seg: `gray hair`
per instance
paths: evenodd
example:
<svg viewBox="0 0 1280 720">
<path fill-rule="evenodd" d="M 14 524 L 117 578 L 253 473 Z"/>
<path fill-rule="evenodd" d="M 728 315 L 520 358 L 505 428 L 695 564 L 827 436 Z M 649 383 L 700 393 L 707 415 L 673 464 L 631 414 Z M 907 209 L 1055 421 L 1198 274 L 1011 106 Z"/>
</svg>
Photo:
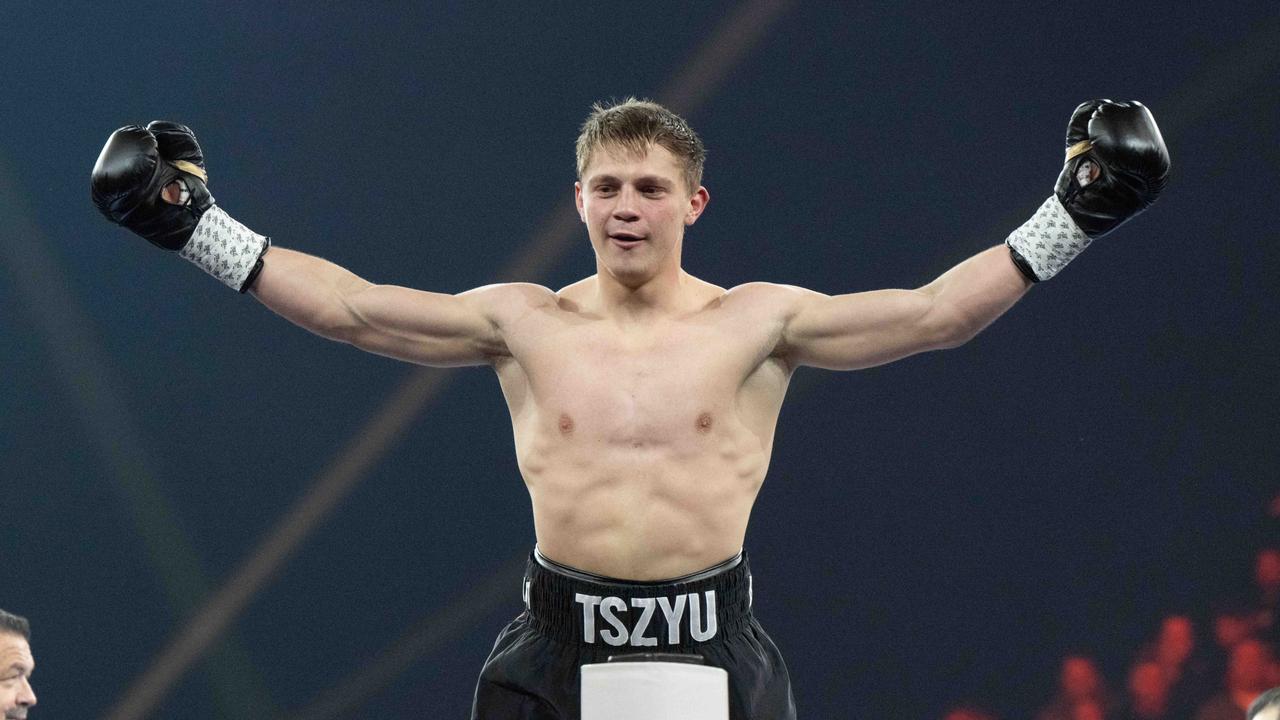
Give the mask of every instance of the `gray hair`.
<svg viewBox="0 0 1280 720">
<path fill-rule="evenodd" d="M 0 632 L 7 632 L 20 635 L 26 640 L 30 641 L 30 626 L 29 621 L 25 618 L 5 611 L 0 608 Z"/>
</svg>

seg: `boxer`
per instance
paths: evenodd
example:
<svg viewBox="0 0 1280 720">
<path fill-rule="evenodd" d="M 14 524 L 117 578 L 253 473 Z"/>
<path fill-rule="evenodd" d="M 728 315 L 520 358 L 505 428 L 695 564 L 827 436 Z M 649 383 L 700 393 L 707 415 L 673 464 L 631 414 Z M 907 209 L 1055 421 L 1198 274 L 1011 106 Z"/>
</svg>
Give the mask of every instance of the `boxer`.
<svg viewBox="0 0 1280 720">
<path fill-rule="evenodd" d="M 1053 277 L 1091 242 L 1147 208 L 1159 195 L 1170 169 L 1169 157 L 1153 117 L 1141 103 L 1094 100 L 1080 105 L 1069 120 L 1064 164 L 1052 193 L 1035 214 L 1000 243 L 960 263 L 924 287 L 829 295 L 786 285 L 752 283 L 727 289 L 688 274 L 680 265 L 685 231 L 703 216 L 711 197 L 701 182 L 705 152 L 701 140 L 683 119 L 656 103 L 633 100 L 593 108 L 578 137 L 574 201 L 594 253 L 596 273 L 555 291 L 532 283 L 494 284 L 454 295 L 372 283 L 323 259 L 277 246 L 231 217 L 210 195 L 203 152 L 189 128 L 169 121 L 121 128 L 110 136 L 92 172 L 92 199 L 107 218 L 182 257 L 310 332 L 378 354 L 427 366 L 487 365 L 495 371 L 509 407 L 519 467 L 531 499 L 537 537 L 524 585 L 525 611 L 502 632 L 480 675 L 473 702 L 473 718 L 577 718 L 579 666 L 614 654 L 651 651 L 696 653 L 729 670 L 732 718 L 794 718 L 787 666 L 751 613 L 752 582 L 742 543 L 751 509 L 766 475 L 779 411 L 789 380 L 800 366 L 850 371 L 965 343 L 1015 304 L 1033 284 Z"/>
</svg>

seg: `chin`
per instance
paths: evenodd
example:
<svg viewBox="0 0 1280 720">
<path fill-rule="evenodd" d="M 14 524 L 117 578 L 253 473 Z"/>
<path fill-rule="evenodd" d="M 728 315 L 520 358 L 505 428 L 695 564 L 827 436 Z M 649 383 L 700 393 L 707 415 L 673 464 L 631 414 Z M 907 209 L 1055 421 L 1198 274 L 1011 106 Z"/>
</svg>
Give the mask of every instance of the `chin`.
<svg viewBox="0 0 1280 720">
<path fill-rule="evenodd" d="M 648 267 L 638 267 L 633 265 L 621 266 L 606 266 L 607 273 L 622 285 L 631 288 L 641 287 L 655 276 L 654 268 Z"/>
<path fill-rule="evenodd" d="M 610 275 L 617 281 L 624 286 L 633 289 L 643 286 L 652 276 L 651 274 L 632 272 L 616 272 L 611 270 Z"/>
</svg>

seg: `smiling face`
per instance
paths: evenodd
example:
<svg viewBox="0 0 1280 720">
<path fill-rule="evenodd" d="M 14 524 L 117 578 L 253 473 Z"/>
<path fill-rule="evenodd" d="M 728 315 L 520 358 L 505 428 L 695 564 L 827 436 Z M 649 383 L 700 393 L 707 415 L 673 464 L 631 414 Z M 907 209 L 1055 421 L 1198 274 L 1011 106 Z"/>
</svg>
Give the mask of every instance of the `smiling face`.
<svg viewBox="0 0 1280 720">
<path fill-rule="evenodd" d="M 576 203 L 580 218 L 587 226 L 590 239 L 597 258 L 597 269 L 602 281 L 607 277 L 630 289 L 635 289 L 662 275 L 679 273 L 681 248 L 685 227 L 693 224 L 705 209 L 709 196 L 705 188 L 689 189 L 686 184 L 682 165 L 670 151 L 659 145 L 650 145 L 643 155 L 617 145 L 606 145 L 596 149 L 575 186 Z"/>
<path fill-rule="evenodd" d="M 0 631 L 0 710 L 6 720 L 19 720 L 27 718 L 27 708 L 36 705 L 36 698 L 29 679 L 34 669 L 34 662 L 28 641 L 21 635 Z"/>
</svg>

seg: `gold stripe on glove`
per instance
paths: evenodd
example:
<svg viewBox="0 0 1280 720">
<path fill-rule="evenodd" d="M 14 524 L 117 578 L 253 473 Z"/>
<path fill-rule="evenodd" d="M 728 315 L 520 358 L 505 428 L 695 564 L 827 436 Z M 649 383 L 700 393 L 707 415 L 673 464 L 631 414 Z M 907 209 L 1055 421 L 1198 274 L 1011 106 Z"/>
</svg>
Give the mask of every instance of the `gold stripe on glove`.
<svg viewBox="0 0 1280 720">
<path fill-rule="evenodd" d="M 195 176 L 207 183 L 208 179 L 206 171 L 197 165 L 188 161 L 182 160 L 177 160 L 170 163 L 176 168 L 181 171 Z"/>
<path fill-rule="evenodd" d="M 1066 149 L 1066 156 L 1064 162 L 1068 162 L 1072 159 L 1089 151 L 1093 148 L 1090 140 L 1086 139 L 1072 145 Z"/>
</svg>

